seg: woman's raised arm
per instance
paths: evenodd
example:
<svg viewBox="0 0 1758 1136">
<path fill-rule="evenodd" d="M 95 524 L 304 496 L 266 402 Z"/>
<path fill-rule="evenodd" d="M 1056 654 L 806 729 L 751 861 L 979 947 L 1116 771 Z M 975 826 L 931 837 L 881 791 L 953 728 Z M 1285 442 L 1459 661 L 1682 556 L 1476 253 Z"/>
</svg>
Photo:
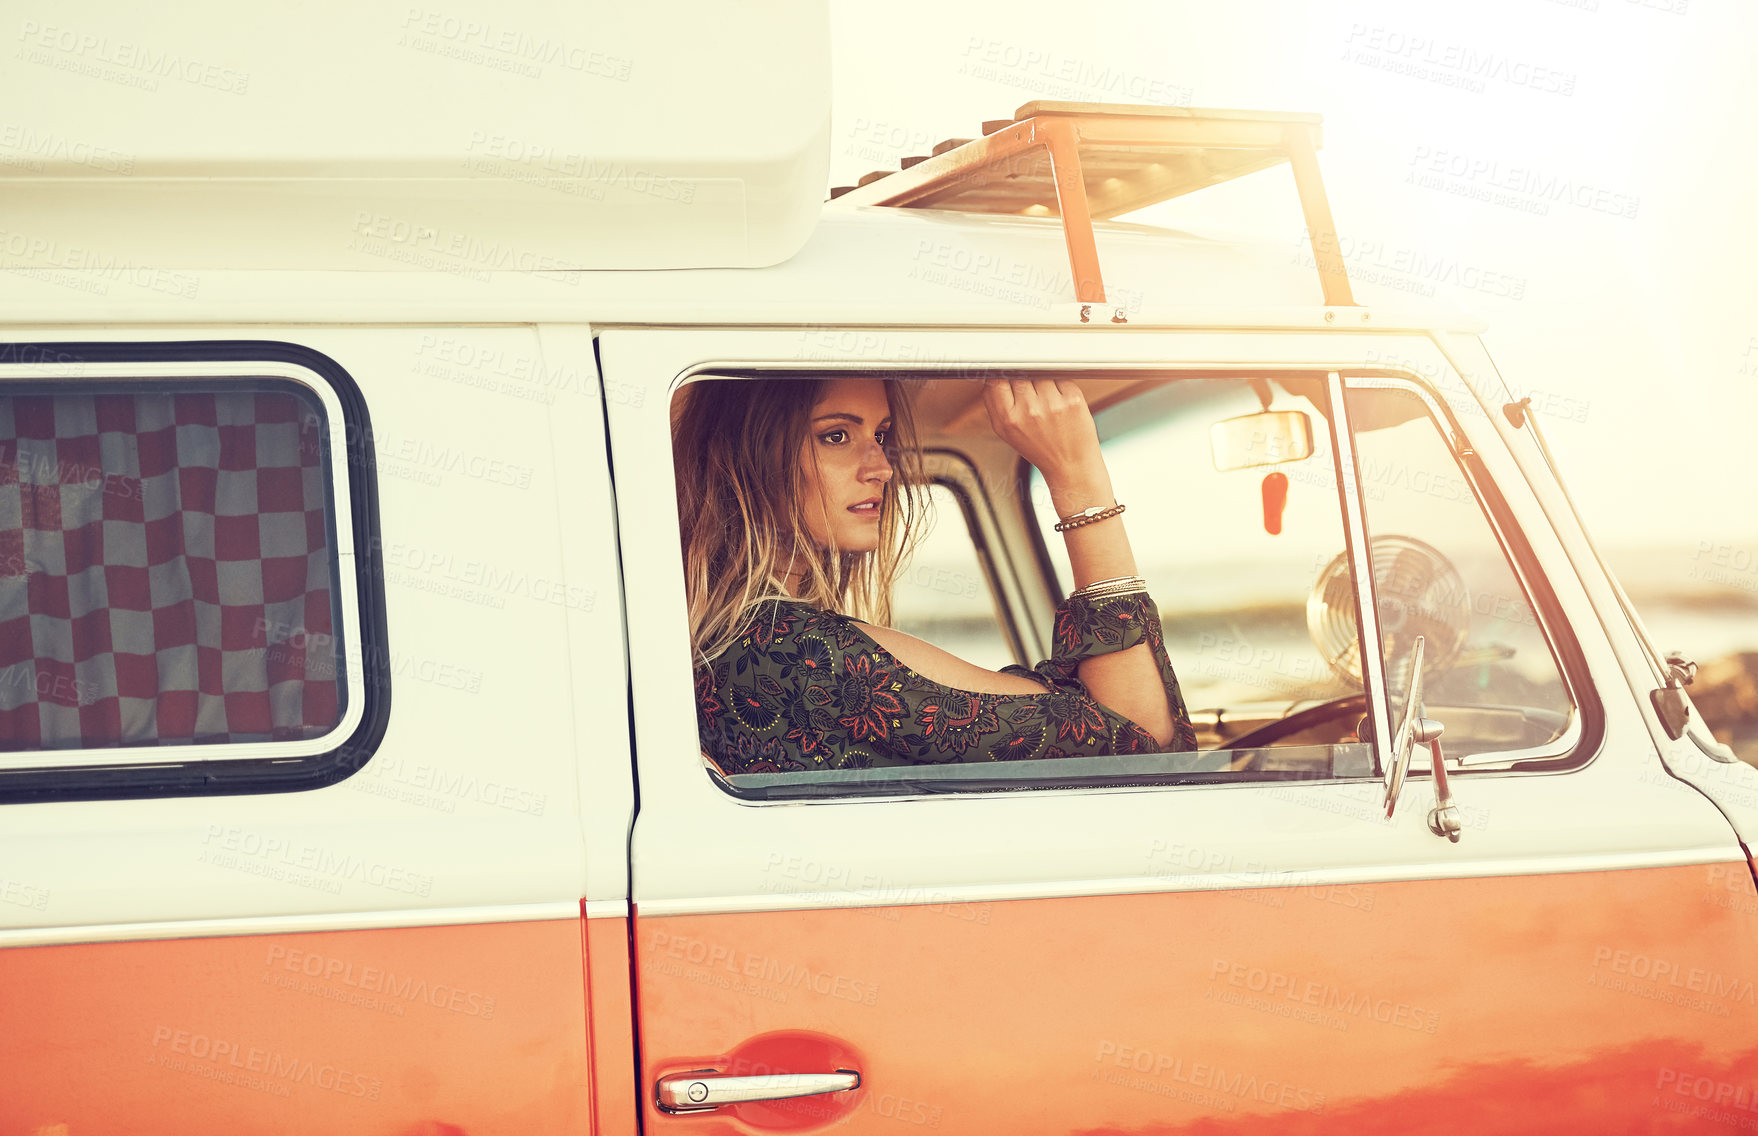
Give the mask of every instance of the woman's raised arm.
<svg viewBox="0 0 1758 1136">
<path fill-rule="evenodd" d="M 1059 518 L 1093 507 L 1116 504 L 1091 412 L 1079 387 L 1071 381 L 1042 378 L 985 381 L 985 402 L 994 431 L 1042 474 Z M 1175 733 L 1174 711 L 1158 664 L 1147 642 L 1123 650 L 1091 657 L 1079 662 L 1078 676 L 1098 702 L 1141 726 L 1163 746 L 1171 744 Z M 1072 569 L 1075 590 L 1102 580 L 1137 575 L 1136 563 L 1121 516 L 1069 529 L 1063 534 Z"/>
</svg>

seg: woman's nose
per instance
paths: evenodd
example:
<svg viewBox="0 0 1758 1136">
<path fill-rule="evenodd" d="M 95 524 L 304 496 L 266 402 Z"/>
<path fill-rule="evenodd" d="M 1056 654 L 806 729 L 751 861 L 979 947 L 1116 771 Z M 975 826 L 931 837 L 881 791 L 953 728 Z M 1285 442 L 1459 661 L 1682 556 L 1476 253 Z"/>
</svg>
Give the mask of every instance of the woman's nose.
<svg viewBox="0 0 1758 1136">
<path fill-rule="evenodd" d="M 894 471 L 883 446 L 875 440 L 869 440 L 863 459 L 860 475 L 863 480 L 876 480 L 887 483 L 892 478 Z"/>
</svg>

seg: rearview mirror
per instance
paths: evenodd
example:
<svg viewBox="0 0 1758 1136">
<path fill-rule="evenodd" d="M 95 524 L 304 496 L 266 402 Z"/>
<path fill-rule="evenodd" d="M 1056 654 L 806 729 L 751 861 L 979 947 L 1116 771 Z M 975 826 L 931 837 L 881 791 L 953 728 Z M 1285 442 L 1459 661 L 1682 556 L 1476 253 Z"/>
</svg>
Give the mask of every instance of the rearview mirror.
<svg viewBox="0 0 1758 1136">
<path fill-rule="evenodd" d="M 1309 417 L 1301 411 L 1266 411 L 1216 422 L 1211 428 L 1211 448 L 1214 467 L 1223 472 L 1302 460 L 1312 455 L 1312 431 Z"/>
</svg>

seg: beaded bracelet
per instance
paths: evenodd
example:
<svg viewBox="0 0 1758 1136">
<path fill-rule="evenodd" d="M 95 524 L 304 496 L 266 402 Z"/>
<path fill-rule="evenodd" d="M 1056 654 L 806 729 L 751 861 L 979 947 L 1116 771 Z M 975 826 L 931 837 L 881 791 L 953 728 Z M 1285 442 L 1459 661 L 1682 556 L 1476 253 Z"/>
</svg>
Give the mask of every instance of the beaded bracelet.
<svg viewBox="0 0 1758 1136">
<path fill-rule="evenodd" d="M 1125 511 L 1125 505 L 1115 504 L 1109 507 L 1093 507 L 1060 519 L 1054 526 L 1055 531 L 1063 532 L 1117 516 Z"/>
<path fill-rule="evenodd" d="M 1094 582 L 1070 594 L 1070 599 L 1081 598 L 1089 601 L 1115 598 L 1136 594 L 1142 594 L 1147 591 L 1145 579 L 1139 576 L 1127 576 Z"/>
</svg>

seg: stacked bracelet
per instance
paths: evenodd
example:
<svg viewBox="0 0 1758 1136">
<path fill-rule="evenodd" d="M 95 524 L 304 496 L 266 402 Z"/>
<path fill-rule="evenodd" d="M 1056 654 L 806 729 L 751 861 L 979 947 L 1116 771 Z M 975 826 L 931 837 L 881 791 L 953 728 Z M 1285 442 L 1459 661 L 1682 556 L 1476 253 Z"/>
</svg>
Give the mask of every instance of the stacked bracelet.
<svg viewBox="0 0 1758 1136">
<path fill-rule="evenodd" d="M 1058 532 L 1063 532 L 1117 516 L 1125 511 L 1125 506 L 1120 503 L 1107 507 L 1094 506 L 1060 519 L 1053 529 Z"/>
<path fill-rule="evenodd" d="M 1091 583 L 1070 594 L 1070 599 L 1079 598 L 1091 601 L 1110 599 L 1130 595 L 1147 593 L 1146 582 L 1141 576 L 1126 576 Z"/>
</svg>

